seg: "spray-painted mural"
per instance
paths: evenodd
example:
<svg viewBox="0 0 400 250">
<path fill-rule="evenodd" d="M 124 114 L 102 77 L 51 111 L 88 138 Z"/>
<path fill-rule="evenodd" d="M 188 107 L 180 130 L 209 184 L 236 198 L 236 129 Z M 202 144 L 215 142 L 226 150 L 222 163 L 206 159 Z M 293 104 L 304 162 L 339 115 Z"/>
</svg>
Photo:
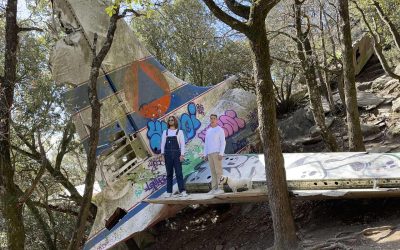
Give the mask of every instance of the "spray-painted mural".
<svg viewBox="0 0 400 250">
<path fill-rule="evenodd" d="M 190 140 L 194 138 L 196 134 L 196 131 L 200 128 L 201 124 L 200 120 L 196 118 L 197 108 L 198 106 L 203 107 L 202 105 L 196 105 L 191 101 L 187 106 L 187 113 L 182 114 L 178 117 L 179 121 L 179 128 L 183 131 L 186 144 Z M 157 154 L 161 152 L 160 146 L 161 144 L 161 140 L 162 132 L 167 129 L 167 124 L 165 121 L 154 120 L 147 122 L 147 130 L 148 128 L 147 137 L 149 140 L 150 147 L 153 152 Z"/>
<path fill-rule="evenodd" d="M 240 149 L 245 143 L 238 143 L 253 133 L 255 121 L 247 118 L 249 110 L 256 110 L 255 96 L 242 90 L 230 89 L 235 78 L 230 78 L 219 84 L 206 87 L 195 86 L 178 79 L 166 69 L 142 47 L 124 20 L 119 20 L 113 44 L 101 67 L 102 76 L 97 81 L 98 96 L 101 102 L 101 122 L 97 154 L 99 165 L 95 176 L 103 191 L 94 197 L 94 201 L 98 206 L 98 212 L 85 249 L 106 249 L 176 211 L 173 207 L 143 203 L 142 200 L 151 197 L 158 197 L 165 192 L 166 173 L 164 163 L 159 156 L 162 131 L 166 129 L 165 119 L 172 114 L 179 119 L 179 127 L 184 133 L 187 144 L 183 170 L 185 176 L 193 173 L 202 161 L 204 134 L 209 125 L 209 116 L 214 113 L 220 116 L 219 125 L 224 128 L 227 140 L 226 153 L 232 153 Z M 90 69 L 90 56 L 94 34 L 98 34 L 98 45 L 103 43 L 109 18 L 98 0 L 54 0 L 54 9 L 64 27 L 70 27 L 65 38 L 58 42 L 51 58 L 54 78 L 58 82 L 67 82 L 75 87 L 65 94 L 67 108 L 72 116 L 82 143 L 87 149 L 88 129 L 91 124 L 91 111 L 87 95 Z M 128 212 L 114 227 L 105 228 L 105 223 L 118 207 L 124 209 Z"/>
<path fill-rule="evenodd" d="M 232 110 L 225 111 L 225 114 L 219 116 L 218 119 L 218 125 L 222 128 L 223 128 L 225 133 L 225 137 L 228 138 L 235 134 L 240 130 L 244 128 L 245 128 L 246 124 L 245 120 L 238 118 L 236 112 L 233 110 Z M 205 141 L 206 133 L 207 129 L 211 126 L 208 126 L 202 130 L 198 135 L 198 136 L 203 142 Z"/>
<path fill-rule="evenodd" d="M 359 153 L 319 153 L 317 154 L 307 154 L 291 159 L 291 161 L 287 163 L 286 171 L 288 180 L 310 180 L 333 179 L 350 179 L 354 178 L 358 179 L 373 178 L 396 178 L 400 177 L 400 153 L 393 154 Z"/>
<path fill-rule="evenodd" d="M 355 180 L 370 179 L 395 180 L 400 178 L 400 153 L 385 154 L 375 153 L 348 153 L 306 153 L 284 154 L 286 174 L 288 182 L 298 181 L 301 182 L 310 181 L 311 184 L 316 181 L 331 180 Z M 223 166 L 223 175 L 238 179 L 243 178 L 252 178 L 253 182 L 265 182 L 265 168 L 263 155 L 246 155 L 229 155 L 224 157 Z M 196 171 L 190 174 L 187 178 L 187 184 L 188 189 L 196 190 L 196 186 L 201 185 L 209 184 L 211 177 L 210 169 L 207 162 L 204 162 L 195 167 Z M 349 182 L 348 186 L 357 187 L 357 183 Z M 307 190 L 314 188 L 307 186 Z M 319 186 L 315 186 L 314 189 L 319 189 Z M 370 183 L 371 187 L 374 183 Z"/>
</svg>

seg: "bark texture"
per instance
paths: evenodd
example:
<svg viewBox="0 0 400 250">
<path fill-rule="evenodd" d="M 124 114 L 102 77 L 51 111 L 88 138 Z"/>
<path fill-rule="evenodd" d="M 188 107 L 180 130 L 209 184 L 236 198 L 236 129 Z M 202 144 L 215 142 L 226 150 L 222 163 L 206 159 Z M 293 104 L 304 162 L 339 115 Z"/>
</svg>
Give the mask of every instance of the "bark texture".
<svg viewBox="0 0 400 250">
<path fill-rule="evenodd" d="M 389 29 L 392 35 L 397 48 L 400 50 L 400 34 L 396 27 L 390 19 L 384 12 L 378 1 L 374 0 L 373 0 L 373 4 L 381 19 L 387 26 Z"/>
<path fill-rule="evenodd" d="M 89 208 L 90 210 L 95 178 L 95 173 L 97 165 L 96 159 L 96 153 L 99 139 L 100 119 L 100 111 L 101 105 L 98 98 L 97 91 L 97 79 L 99 75 L 101 65 L 104 59 L 111 47 L 117 25 L 117 22 L 120 17 L 119 14 L 119 5 L 115 9 L 116 13 L 111 16 L 106 39 L 99 53 L 96 55 L 97 33 L 94 37 L 94 45 L 92 49 L 93 58 L 91 66 L 88 94 L 90 104 L 92 112 L 91 115 L 91 119 L 92 123 L 89 129 L 88 149 L 87 160 L 87 172 L 85 180 L 85 189 L 77 220 L 77 224 L 72 237 L 68 249 L 71 250 L 80 249 L 85 232 L 85 228 L 89 213 Z"/>
<path fill-rule="evenodd" d="M 335 138 L 326 125 L 325 120 L 325 116 L 323 108 L 321 98 L 321 94 L 317 82 L 316 77 L 316 73 L 315 62 L 310 41 L 308 37 L 308 34 L 310 26 L 309 25 L 307 31 L 303 32 L 301 25 L 302 25 L 301 16 L 302 16 L 301 7 L 302 2 L 295 0 L 294 10 L 295 14 L 295 25 L 297 34 L 296 45 L 297 43 L 298 57 L 301 62 L 305 75 L 309 96 L 310 101 L 311 109 L 315 122 L 319 128 L 322 136 L 327 147 L 333 152 L 338 151 L 337 143 Z"/>
<path fill-rule="evenodd" d="M 355 83 L 355 73 L 353 57 L 353 52 L 351 34 L 349 11 L 348 4 L 348 0 L 339 0 L 339 11 L 341 18 L 341 32 L 343 36 L 342 40 L 343 40 L 342 48 L 343 54 L 343 74 L 345 94 L 346 103 L 347 125 L 348 129 L 349 145 L 349 151 L 365 151 L 362 132 L 361 130 L 360 121 L 357 102 L 357 93 Z"/>
<path fill-rule="evenodd" d="M 259 130 L 262 143 L 265 160 L 269 206 L 271 210 L 274 232 L 274 249 L 295 249 L 299 246 L 295 228 L 287 186 L 282 152 L 277 125 L 276 114 L 276 108 L 274 91 L 270 68 L 272 60 L 270 54 L 265 24 L 265 19 L 269 11 L 280 1 L 268 1 L 262 0 L 252 1 L 250 6 L 246 6 L 236 1 L 226 0 L 228 9 L 237 15 L 245 19 L 245 22 L 240 21 L 225 12 L 212 0 L 202 0 L 215 16 L 226 24 L 244 34 L 248 39 L 252 50 L 253 72 L 255 81 L 258 107 Z"/>
<path fill-rule="evenodd" d="M 23 211 L 23 206 L 19 206 L 18 203 L 20 196 L 17 187 L 14 182 L 14 176 L 15 170 L 11 160 L 10 132 L 11 110 L 14 99 L 14 90 L 16 82 L 17 57 L 18 45 L 18 34 L 19 28 L 17 24 L 17 0 L 8 0 L 5 13 L 6 23 L 5 32 L 4 75 L 0 80 L 0 193 L 1 209 L 7 225 L 7 239 L 8 249 L 13 250 L 20 250 L 24 249 L 25 239 L 25 232 L 22 213 Z"/>
</svg>

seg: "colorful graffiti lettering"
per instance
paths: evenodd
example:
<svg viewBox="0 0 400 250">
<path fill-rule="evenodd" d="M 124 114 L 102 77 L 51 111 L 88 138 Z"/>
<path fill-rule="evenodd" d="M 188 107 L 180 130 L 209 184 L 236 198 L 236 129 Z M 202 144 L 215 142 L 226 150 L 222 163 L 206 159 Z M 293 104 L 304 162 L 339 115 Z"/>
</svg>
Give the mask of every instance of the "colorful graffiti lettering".
<svg viewBox="0 0 400 250">
<path fill-rule="evenodd" d="M 196 104 L 197 111 L 199 114 L 204 116 L 205 114 L 205 110 L 203 105 L 201 104 Z"/>
<path fill-rule="evenodd" d="M 151 159 L 150 159 L 148 163 L 148 167 L 153 174 L 157 174 L 159 172 L 158 170 L 160 166 L 164 166 L 165 164 L 162 158 L 163 157 L 155 157 Z"/>
<path fill-rule="evenodd" d="M 201 123 L 196 117 L 196 105 L 193 103 L 189 103 L 188 108 L 188 114 L 185 113 L 181 115 L 180 122 L 180 129 L 184 132 L 185 138 L 185 142 L 188 143 L 188 141 L 194 138 L 196 134 L 196 131 L 200 128 L 201 124 Z"/>
<path fill-rule="evenodd" d="M 230 137 L 238 132 L 242 129 L 245 128 L 246 124 L 245 120 L 237 117 L 237 113 L 235 111 L 231 110 L 227 110 L 224 115 L 219 116 L 219 118 L 218 125 L 222 128 L 224 129 L 225 135 L 226 138 Z M 204 143 L 206 134 L 207 129 L 211 126 L 207 126 L 206 128 L 201 131 L 198 135 L 198 136 Z"/>
<path fill-rule="evenodd" d="M 195 103 L 189 103 L 187 108 L 189 113 L 183 113 L 179 120 L 180 128 L 183 132 L 185 137 L 185 142 L 187 143 L 196 136 L 196 131 L 200 128 L 201 124 L 200 120 L 197 119 L 196 116 L 197 111 Z M 148 129 L 147 136 L 149 140 L 152 151 L 157 154 L 161 153 L 161 148 L 160 150 L 162 132 L 167 129 L 167 124 L 165 121 L 161 121 L 155 120 L 157 121 L 149 121 L 147 124 Z"/>
<path fill-rule="evenodd" d="M 153 152 L 158 154 L 161 153 L 161 148 L 160 150 L 162 132 L 167 129 L 167 125 L 164 121 L 160 121 L 157 120 L 153 121 L 149 121 L 147 124 L 148 129 L 147 136 L 149 140 L 150 146 L 153 151 Z"/>
<path fill-rule="evenodd" d="M 264 167 L 259 161 L 257 156 L 239 155 L 230 155 L 223 158 L 222 166 L 224 173 L 228 175 L 239 179 L 243 177 L 248 177 L 253 176 L 254 172 L 261 173 L 265 173 Z M 200 181 L 206 183 L 210 181 L 209 177 L 211 176 L 210 167 L 209 169 L 208 163 L 204 162 L 205 163 L 200 164 L 196 167 L 195 171 L 188 175 L 187 180 L 187 185 L 194 181 Z"/>
<path fill-rule="evenodd" d="M 145 186 L 144 191 L 151 191 L 153 192 L 159 189 L 160 187 L 165 185 L 167 180 L 166 177 L 166 175 L 160 175 L 148 182 L 146 182 L 146 188 Z"/>
<path fill-rule="evenodd" d="M 137 197 L 137 198 L 141 196 L 144 190 L 144 183 L 133 183 L 135 184 L 131 184 L 135 186 L 134 188 L 135 192 L 135 197 Z"/>
</svg>

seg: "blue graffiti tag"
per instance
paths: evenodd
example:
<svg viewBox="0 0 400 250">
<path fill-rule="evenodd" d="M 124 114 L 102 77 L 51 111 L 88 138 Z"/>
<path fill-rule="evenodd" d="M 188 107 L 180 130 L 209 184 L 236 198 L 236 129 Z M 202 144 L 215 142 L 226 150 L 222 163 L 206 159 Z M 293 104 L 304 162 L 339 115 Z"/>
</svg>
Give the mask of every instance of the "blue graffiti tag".
<svg viewBox="0 0 400 250">
<path fill-rule="evenodd" d="M 183 113 L 179 119 L 180 129 L 183 131 L 185 139 L 185 143 L 187 143 L 196 136 L 196 131 L 201 127 L 201 123 L 196 117 L 197 110 L 196 109 L 196 105 L 193 103 L 189 103 L 187 108 L 189 113 Z M 162 121 L 154 120 L 156 121 L 149 121 L 147 124 L 148 131 L 147 134 L 152 151 L 158 155 L 161 151 L 160 147 L 161 141 L 162 132 L 168 128 L 166 122 Z"/>
<path fill-rule="evenodd" d="M 167 129 L 167 126 L 166 122 L 162 121 L 154 120 L 156 121 L 150 121 L 147 123 L 148 133 L 147 131 L 147 136 L 149 140 L 150 146 L 153 152 L 157 154 L 161 153 L 161 148 L 160 150 L 162 132 Z"/>
<path fill-rule="evenodd" d="M 195 137 L 196 133 L 196 131 L 200 128 L 201 124 L 201 123 L 196 117 L 196 105 L 193 103 L 189 103 L 188 108 L 188 114 L 185 113 L 181 115 L 180 122 L 180 128 L 184 133 L 185 137 L 185 141 L 186 143 L 190 140 Z"/>
</svg>

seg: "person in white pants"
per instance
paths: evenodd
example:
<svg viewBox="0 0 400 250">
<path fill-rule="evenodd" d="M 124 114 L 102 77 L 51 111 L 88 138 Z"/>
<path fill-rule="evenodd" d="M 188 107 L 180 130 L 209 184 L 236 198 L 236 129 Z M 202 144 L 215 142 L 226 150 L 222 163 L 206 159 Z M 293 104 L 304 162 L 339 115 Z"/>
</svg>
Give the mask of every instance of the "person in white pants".
<svg viewBox="0 0 400 250">
<path fill-rule="evenodd" d="M 224 154 L 226 144 L 225 137 L 225 133 L 223 129 L 218 125 L 218 117 L 214 114 L 210 114 L 210 127 L 207 129 L 204 146 L 204 160 L 209 161 L 210 168 L 212 177 L 211 186 L 211 193 L 224 193 L 222 184 L 219 184 L 219 180 L 223 173 L 222 166 L 222 161 Z"/>
</svg>

